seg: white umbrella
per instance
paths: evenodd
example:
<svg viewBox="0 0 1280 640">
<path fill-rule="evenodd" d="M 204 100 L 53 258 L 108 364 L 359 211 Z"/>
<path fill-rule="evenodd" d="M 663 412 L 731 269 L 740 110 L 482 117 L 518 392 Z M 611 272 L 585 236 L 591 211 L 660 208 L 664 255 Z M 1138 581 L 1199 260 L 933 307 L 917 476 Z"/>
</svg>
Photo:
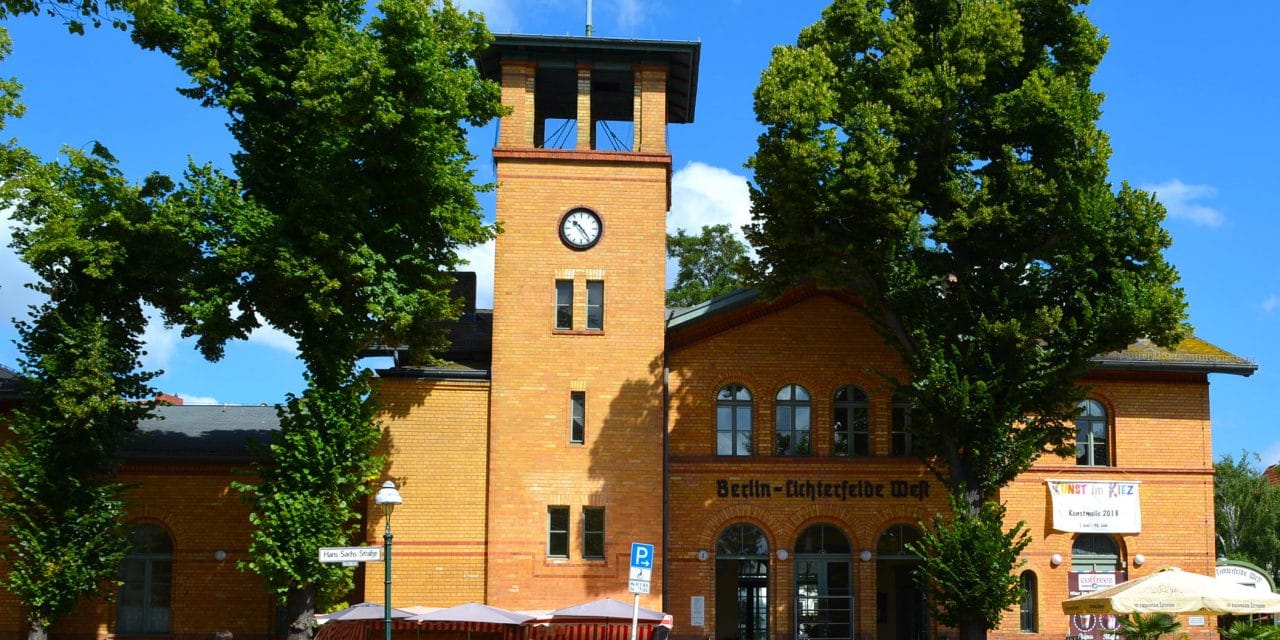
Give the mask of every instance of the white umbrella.
<svg viewBox="0 0 1280 640">
<path fill-rule="evenodd" d="M 1063 601 L 1062 606 L 1065 614 L 1106 614 L 1155 613 L 1205 615 L 1238 615 L 1280 613 L 1280 595 L 1248 588 L 1211 577 L 1182 571 L 1177 568 L 1166 568 L 1145 576 Z"/>
</svg>

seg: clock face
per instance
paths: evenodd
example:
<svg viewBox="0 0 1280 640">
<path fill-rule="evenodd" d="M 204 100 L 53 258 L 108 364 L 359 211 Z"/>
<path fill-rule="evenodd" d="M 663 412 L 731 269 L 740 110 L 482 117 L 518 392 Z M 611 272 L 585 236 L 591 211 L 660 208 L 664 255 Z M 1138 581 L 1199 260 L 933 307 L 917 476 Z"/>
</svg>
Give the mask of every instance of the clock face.
<svg viewBox="0 0 1280 640">
<path fill-rule="evenodd" d="M 559 233 L 562 240 L 569 247 L 578 250 L 585 250 L 595 245 L 599 240 L 602 230 L 602 224 L 598 215 L 589 209 L 577 208 L 570 211 L 561 218 Z"/>
</svg>

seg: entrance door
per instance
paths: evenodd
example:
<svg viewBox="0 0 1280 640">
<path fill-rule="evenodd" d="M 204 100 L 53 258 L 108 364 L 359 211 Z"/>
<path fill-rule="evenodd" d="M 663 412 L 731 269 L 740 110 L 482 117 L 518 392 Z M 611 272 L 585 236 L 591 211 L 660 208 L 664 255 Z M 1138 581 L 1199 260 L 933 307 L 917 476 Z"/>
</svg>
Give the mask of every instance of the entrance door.
<svg viewBox="0 0 1280 640">
<path fill-rule="evenodd" d="M 882 534 L 877 546 L 877 640 L 928 640 L 932 635 L 927 596 L 916 587 L 912 574 L 919 563 L 919 558 L 906 546 L 920 538 L 920 531 L 910 525 L 894 525 Z"/>
<path fill-rule="evenodd" d="M 852 565 L 848 540 L 840 530 L 831 525 L 823 524 L 808 527 L 796 542 L 796 590 L 795 595 L 796 637 L 814 640 L 847 640 L 851 638 L 854 627 L 853 611 Z"/>
<path fill-rule="evenodd" d="M 759 529 L 749 524 L 737 524 L 726 529 L 717 542 L 715 589 L 715 620 L 714 639 L 719 640 L 768 640 L 768 559 L 769 549 L 767 540 Z"/>
</svg>

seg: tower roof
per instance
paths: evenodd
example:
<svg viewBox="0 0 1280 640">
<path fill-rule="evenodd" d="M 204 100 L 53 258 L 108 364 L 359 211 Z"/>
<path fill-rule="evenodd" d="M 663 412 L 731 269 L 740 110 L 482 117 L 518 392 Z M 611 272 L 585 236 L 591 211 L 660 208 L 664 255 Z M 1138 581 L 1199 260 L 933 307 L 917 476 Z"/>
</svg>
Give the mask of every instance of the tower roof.
<svg viewBox="0 0 1280 640">
<path fill-rule="evenodd" d="M 572 36 L 518 35 L 495 35 L 495 41 L 477 58 L 478 65 L 485 78 L 500 80 L 502 60 L 519 60 L 535 62 L 541 67 L 557 67 L 572 68 L 579 64 L 589 64 L 598 69 L 629 69 L 635 65 L 660 65 L 667 68 L 667 115 L 669 123 L 689 123 L 694 120 L 697 80 L 701 44 L 697 42 L 606 38 Z M 565 95 L 573 95 L 574 91 L 568 90 Z"/>
</svg>

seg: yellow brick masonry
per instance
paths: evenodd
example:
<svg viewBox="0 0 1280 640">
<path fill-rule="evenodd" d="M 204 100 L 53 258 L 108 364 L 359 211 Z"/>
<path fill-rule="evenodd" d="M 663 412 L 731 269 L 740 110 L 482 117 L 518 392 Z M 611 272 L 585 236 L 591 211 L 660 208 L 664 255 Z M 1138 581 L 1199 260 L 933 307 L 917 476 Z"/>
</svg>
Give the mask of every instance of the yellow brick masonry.
<svg viewBox="0 0 1280 640">
<path fill-rule="evenodd" d="M 427 380 L 386 378 L 378 382 L 377 395 L 387 433 L 379 452 L 390 459 L 384 476 L 394 479 L 405 502 L 392 513 L 393 550 L 393 606 L 447 606 L 484 599 L 485 569 L 484 559 L 488 448 L 487 442 L 489 385 L 487 381 Z M 384 584 L 384 568 L 379 562 L 365 567 L 363 588 L 367 599 L 381 601 Z M 382 546 L 385 523 L 380 508 L 370 502 L 366 545 Z"/>
</svg>

